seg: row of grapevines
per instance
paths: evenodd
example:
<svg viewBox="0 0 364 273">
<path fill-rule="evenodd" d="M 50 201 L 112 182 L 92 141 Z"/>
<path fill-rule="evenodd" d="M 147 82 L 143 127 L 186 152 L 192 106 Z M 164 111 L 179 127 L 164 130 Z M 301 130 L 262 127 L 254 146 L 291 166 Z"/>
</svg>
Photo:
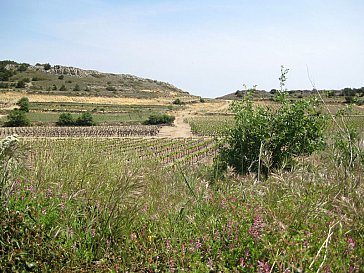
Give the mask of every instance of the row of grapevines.
<svg viewBox="0 0 364 273">
<path fill-rule="evenodd" d="M 0 128 L 0 137 L 5 137 L 11 135 L 17 135 L 21 137 L 29 137 L 33 138 L 42 137 L 107 137 L 117 137 L 140 136 L 154 136 L 158 134 L 160 128 L 157 126 L 134 125 L 132 126 L 106 126 L 84 127 L 8 127 Z"/>
</svg>

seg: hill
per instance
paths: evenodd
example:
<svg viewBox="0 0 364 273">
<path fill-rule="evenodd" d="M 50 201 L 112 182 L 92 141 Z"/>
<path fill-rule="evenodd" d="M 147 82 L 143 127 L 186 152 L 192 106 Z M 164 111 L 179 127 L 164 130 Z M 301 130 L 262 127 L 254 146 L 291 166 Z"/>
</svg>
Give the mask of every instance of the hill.
<svg viewBox="0 0 364 273">
<path fill-rule="evenodd" d="M 0 61 L 0 91 L 11 91 L 20 90 L 28 93 L 62 95 L 79 96 L 116 97 L 147 99 L 150 98 L 183 98 L 187 100 L 192 100 L 198 98 L 168 83 L 151 79 L 147 79 L 127 74 L 120 74 L 104 73 L 93 70 L 84 70 L 79 68 L 59 65 L 41 64 L 31 65 L 24 63 L 18 63 L 11 61 Z"/>
</svg>

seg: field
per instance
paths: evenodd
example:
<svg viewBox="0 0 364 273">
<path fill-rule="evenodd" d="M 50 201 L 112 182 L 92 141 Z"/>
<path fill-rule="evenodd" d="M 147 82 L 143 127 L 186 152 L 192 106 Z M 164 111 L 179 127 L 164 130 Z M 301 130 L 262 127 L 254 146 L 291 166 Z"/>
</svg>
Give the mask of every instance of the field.
<svg viewBox="0 0 364 273">
<path fill-rule="evenodd" d="M 364 272 L 364 209 L 363 163 L 358 159 L 350 168 L 344 164 L 349 155 L 341 153 L 331 137 L 325 150 L 300 158 L 292 171 L 277 170 L 266 180 L 258 181 L 255 175 L 238 175 L 230 168 L 223 176 L 212 166 L 216 163 L 220 138 L 233 123 L 233 116 L 227 112 L 228 104 L 220 101 L 190 105 L 172 110 L 177 117 L 174 127 L 116 126 L 101 126 L 85 128 L 61 127 L 2 128 L 0 132 L 2 137 L 16 133 L 21 137 L 19 142 L 9 139 L 0 145 L 4 152 L 8 146 L 11 154 L 2 153 L 2 188 L 1 197 L 7 209 L 2 209 L 0 216 L 0 269 L 4 271 L 45 272 L 295 272 Z M 41 111 L 58 109 L 75 113 L 91 109 L 91 104 L 48 102 L 32 102 L 34 109 Z M 146 112 L 151 110 L 170 111 L 167 104 L 144 107 L 115 104 L 104 105 L 106 115 L 119 115 L 127 109 L 129 113 Z M 336 120 L 340 126 L 352 124 L 362 129 L 363 116 L 355 115 Z M 191 126 L 194 137 L 175 137 L 187 126 L 187 121 Z M 327 132 L 329 137 L 339 131 L 335 122 Z"/>
</svg>

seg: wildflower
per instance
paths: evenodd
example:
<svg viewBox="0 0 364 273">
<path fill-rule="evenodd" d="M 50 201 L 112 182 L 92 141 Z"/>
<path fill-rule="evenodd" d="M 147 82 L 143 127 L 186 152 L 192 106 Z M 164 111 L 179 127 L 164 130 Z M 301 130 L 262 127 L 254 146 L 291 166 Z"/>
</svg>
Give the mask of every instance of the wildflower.
<svg viewBox="0 0 364 273">
<path fill-rule="evenodd" d="M 173 272 L 171 273 L 175 272 L 176 268 L 174 261 L 172 259 L 170 260 L 169 261 L 169 268 L 170 272 Z"/>
<path fill-rule="evenodd" d="M 200 249 L 202 245 L 200 241 L 200 239 L 197 239 L 196 243 L 195 241 L 195 248 L 196 250 Z"/>
<path fill-rule="evenodd" d="M 350 252 L 354 250 L 355 248 L 355 242 L 352 237 L 348 237 L 347 239 L 348 247 L 347 251 Z"/>
<path fill-rule="evenodd" d="M 263 218 L 259 215 L 257 215 L 254 219 L 254 221 L 252 225 L 249 230 L 249 234 L 256 240 L 260 237 L 261 233 L 261 231 L 264 225 Z"/>
<path fill-rule="evenodd" d="M 94 238 L 96 235 L 96 230 L 97 229 L 93 228 L 91 230 L 91 236 Z"/>
<path fill-rule="evenodd" d="M 137 239 L 137 237 L 136 233 L 133 232 L 130 236 L 130 240 L 133 241 Z"/>
<path fill-rule="evenodd" d="M 244 269 L 245 265 L 245 261 L 243 257 L 242 256 L 239 260 L 239 266 L 243 267 Z"/>
<path fill-rule="evenodd" d="M 46 197 L 49 198 L 52 196 L 52 189 L 50 188 L 48 188 L 46 193 Z"/>
<path fill-rule="evenodd" d="M 270 273 L 270 267 L 268 263 L 260 261 L 258 261 L 258 263 L 257 272 L 262 273 Z"/>
<path fill-rule="evenodd" d="M 171 243 L 169 239 L 167 239 L 166 242 L 166 248 L 168 252 L 171 248 Z"/>
<path fill-rule="evenodd" d="M 207 267 L 211 270 L 213 270 L 213 261 L 209 256 L 208 258 Z"/>
<path fill-rule="evenodd" d="M 46 209 L 47 208 L 42 208 L 41 212 L 42 212 L 43 215 L 46 215 L 47 214 Z"/>
</svg>

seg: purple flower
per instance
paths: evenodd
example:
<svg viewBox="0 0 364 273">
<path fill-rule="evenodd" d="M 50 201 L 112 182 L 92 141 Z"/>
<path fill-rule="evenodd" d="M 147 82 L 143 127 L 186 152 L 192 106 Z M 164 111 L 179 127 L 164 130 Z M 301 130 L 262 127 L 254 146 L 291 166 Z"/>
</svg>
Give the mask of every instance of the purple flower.
<svg viewBox="0 0 364 273">
<path fill-rule="evenodd" d="M 263 218 L 259 215 L 256 215 L 256 216 L 252 225 L 249 230 L 249 234 L 256 240 L 260 237 L 262 229 L 264 226 Z"/>
<path fill-rule="evenodd" d="M 196 250 L 200 249 L 202 245 L 200 241 L 200 239 L 197 239 L 196 243 L 195 241 L 195 248 Z"/>
<path fill-rule="evenodd" d="M 262 273 L 270 273 L 270 267 L 268 263 L 260 261 L 258 261 L 257 272 Z"/>
</svg>

